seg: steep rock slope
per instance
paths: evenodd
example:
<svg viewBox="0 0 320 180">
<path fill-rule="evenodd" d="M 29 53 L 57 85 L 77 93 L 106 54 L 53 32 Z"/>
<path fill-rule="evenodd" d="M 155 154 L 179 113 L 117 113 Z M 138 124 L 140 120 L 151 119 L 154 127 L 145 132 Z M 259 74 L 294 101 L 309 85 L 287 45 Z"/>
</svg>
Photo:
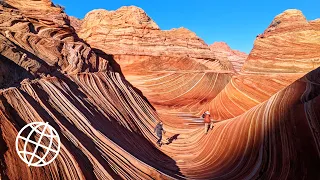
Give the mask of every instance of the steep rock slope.
<svg viewBox="0 0 320 180">
<path fill-rule="evenodd" d="M 129 179 L 163 179 L 177 177 L 180 171 L 172 159 L 155 148 L 151 142 L 156 140 L 151 130 L 158 118 L 153 108 L 120 74 L 113 71 L 107 60 L 95 54 L 92 49 L 79 39 L 67 21 L 68 17 L 58 8 L 54 7 L 49 1 L 9 1 L 0 5 L 1 28 L 0 32 L 2 37 L 1 48 L 1 68 L 3 75 L 1 80 L 2 88 L 0 92 L 0 179 L 7 179 Z M 15 138 L 19 130 L 29 122 L 49 122 L 59 133 L 62 143 L 61 151 L 57 159 L 50 165 L 40 168 L 32 168 L 19 159 L 15 149 Z M 36 153 L 43 154 L 44 150 L 39 148 Z M 28 144 L 27 150 L 32 151 L 32 144 Z M 53 146 L 57 147 L 57 142 L 53 140 Z M 148 158 L 156 153 L 158 157 Z M 8 76 L 11 71 L 17 73 Z M 53 157 L 53 152 L 49 152 L 49 156 Z M 137 141 L 141 147 L 136 146 Z M 39 139 L 36 135 L 33 139 Z"/>
<path fill-rule="evenodd" d="M 70 24 L 75 30 L 77 33 L 81 28 L 82 22 L 83 21 L 77 18 L 72 16 L 69 16 Z"/>
</svg>

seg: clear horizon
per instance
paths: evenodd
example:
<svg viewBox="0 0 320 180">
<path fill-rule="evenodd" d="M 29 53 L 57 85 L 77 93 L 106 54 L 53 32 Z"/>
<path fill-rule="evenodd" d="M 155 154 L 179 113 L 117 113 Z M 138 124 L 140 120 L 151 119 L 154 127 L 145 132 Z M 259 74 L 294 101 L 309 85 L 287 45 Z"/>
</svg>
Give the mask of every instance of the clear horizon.
<svg viewBox="0 0 320 180">
<path fill-rule="evenodd" d="M 142 8 L 155 22 L 162 30 L 169 30 L 173 28 L 185 27 L 195 33 L 209 45 L 215 42 L 226 42 L 232 49 L 241 51 L 249 54 L 253 46 L 256 36 L 264 31 L 269 25 L 275 16 L 288 9 L 300 9 L 308 20 L 312 20 L 320 18 L 320 1 L 314 0 L 308 0 L 302 1 L 296 0 L 288 1 L 290 0 L 282 1 L 270 0 L 267 4 L 251 0 L 243 2 L 233 1 L 216 1 L 200 0 L 195 3 L 192 1 L 185 1 L 177 0 L 173 2 L 168 0 L 164 0 L 160 2 L 141 2 L 130 0 L 107 2 L 100 0 L 91 0 L 90 3 L 81 0 L 76 3 L 64 0 L 53 0 L 53 3 L 61 5 L 65 7 L 65 12 L 70 16 L 74 16 L 81 19 L 89 12 L 95 9 L 115 10 L 123 6 L 129 6 L 133 5 Z"/>
</svg>

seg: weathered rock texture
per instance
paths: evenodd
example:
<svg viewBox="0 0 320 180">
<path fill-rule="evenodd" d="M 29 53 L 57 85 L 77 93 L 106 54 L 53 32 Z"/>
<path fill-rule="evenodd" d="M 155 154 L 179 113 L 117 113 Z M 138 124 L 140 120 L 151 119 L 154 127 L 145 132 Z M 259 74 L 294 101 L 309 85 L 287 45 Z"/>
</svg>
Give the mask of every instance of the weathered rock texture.
<svg viewBox="0 0 320 180">
<path fill-rule="evenodd" d="M 233 50 L 224 42 L 216 42 L 209 46 L 212 52 L 213 51 L 215 55 L 218 59 L 226 59 L 231 62 L 235 71 L 238 72 L 240 71 L 245 61 L 248 56 L 246 53 L 238 51 L 239 50 Z"/>
<path fill-rule="evenodd" d="M 48 1 L 8 1 L 10 5 L 0 5 L 0 33 L 2 37 L 0 63 L 0 78 L 2 86 L 0 92 L 0 179 L 40 180 L 47 179 L 228 179 L 319 179 L 320 149 L 320 68 L 316 69 L 290 85 L 291 77 L 284 81 L 289 76 L 269 78 L 271 74 L 263 79 L 264 74 L 248 76 L 235 76 L 228 85 L 229 71 L 217 60 L 211 61 L 218 66 L 208 66 L 196 58 L 183 59 L 179 54 L 173 58 L 162 57 L 167 63 L 151 64 L 150 71 L 141 71 L 144 61 L 154 62 L 158 59 L 149 55 L 141 56 L 142 60 L 137 63 L 131 62 L 130 68 L 126 67 L 131 82 L 141 83 L 142 93 L 149 93 L 150 97 L 159 106 L 152 106 L 139 90 L 130 84 L 121 73 L 121 68 L 111 56 L 98 49 L 92 49 L 79 39 L 68 22 L 63 20 L 55 22 L 54 17 L 67 17 L 63 12 L 59 11 Z M 23 126 L 31 122 L 47 122 L 58 131 L 62 144 L 58 158 L 48 166 L 37 168 L 29 167 L 20 160 L 15 150 L 15 138 Z M 190 120 L 178 113 L 181 108 L 199 109 L 206 97 L 209 102 L 209 93 L 214 98 L 221 88 L 230 97 L 237 97 L 246 101 L 251 98 L 238 91 L 229 90 L 231 83 L 248 90 L 247 94 L 254 94 L 259 101 L 246 106 L 238 116 L 216 123 L 212 131 L 204 135 L 202 126 L 191 126 Z M 153 130 L 158 120 L 163 120 L 167 132 L 164 136 L 170 142 L 160 148 L 155 145 L 156 139 Z M 117 54 L 127 61 L 138 60 L 138 55 L 128 56 Z M 261 83 L 270 83 L 270 89 L 258 88 L 263 87 L 256 78 L 262 79 Z M 130 73 L 135 67 L 140 71 L 136 73 Z M 203 64 L 200 70 L 192 66 Z M 171 63 L 175 69 L 168 71 Z M 37 10 L 47 13 L 41 16 Z M 43 153 L 40 147 L 36 153 Z M 227 114 L 228 109 L 220 112 Z M 53 141 L 53 146 L 57 146 L 57 142 Z M 230 106 L 237 106 L 231 101 Z M 27 149 L 33 148 L 29 143 Z M 163 71 L 155 71 L 156 67 Z M 185 64 L 190 65 L 190 71 Z M 180 106 L 176 111 L 175 106 Z"/>
<path fill-rule="evenodd" d="M 215 120 L 224 120 L 236 117 L 246 112 L 255 106 L 269 99 L 273 95 L 290 84 L 304 75 L 305 74 L 300 73 L 294 74 L 251 74 L 243 74 L 232 77 L 230 81 L 225 87 L 210 103 L 209 108 L 212 115 Z"/>
</svg>

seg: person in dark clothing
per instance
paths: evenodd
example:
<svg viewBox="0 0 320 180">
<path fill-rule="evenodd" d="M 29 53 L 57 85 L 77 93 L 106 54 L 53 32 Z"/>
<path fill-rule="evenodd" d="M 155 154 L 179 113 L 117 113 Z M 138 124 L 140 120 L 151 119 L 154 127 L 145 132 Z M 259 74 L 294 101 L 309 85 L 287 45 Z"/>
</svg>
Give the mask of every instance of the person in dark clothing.
<svg viewBox="0 0 320 180">
<path fill-rule="evenodd" d="M 158 137 L 159 138 L 157 142 L 157 143 L 161 148 L 162 142 L 161 144 L 162 136 L 162 131 L 165 135 L 166 132 L 163 128 L 163 123 L 161 122 L 159 122 L 156 126 L 154 130 L 154 131 Z"/>
</svg>

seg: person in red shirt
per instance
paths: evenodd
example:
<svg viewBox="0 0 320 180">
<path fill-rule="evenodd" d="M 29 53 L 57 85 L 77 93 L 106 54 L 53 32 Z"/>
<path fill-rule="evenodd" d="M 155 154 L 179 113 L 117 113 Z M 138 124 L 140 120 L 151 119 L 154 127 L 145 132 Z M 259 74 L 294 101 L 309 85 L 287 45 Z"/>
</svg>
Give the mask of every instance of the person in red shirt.
<svg viewBox="0 0 320 180">
<path fill-rule="evenodd" d="M 209 129 L 209 126 L 211 130 L 213 128 L 213 124 L 210 117 L 210 113 L 211 112 L 207 111 L 201 116 L 204 118 L 205 130 L 205 134 L 207 134 Z"/>
</svg>

